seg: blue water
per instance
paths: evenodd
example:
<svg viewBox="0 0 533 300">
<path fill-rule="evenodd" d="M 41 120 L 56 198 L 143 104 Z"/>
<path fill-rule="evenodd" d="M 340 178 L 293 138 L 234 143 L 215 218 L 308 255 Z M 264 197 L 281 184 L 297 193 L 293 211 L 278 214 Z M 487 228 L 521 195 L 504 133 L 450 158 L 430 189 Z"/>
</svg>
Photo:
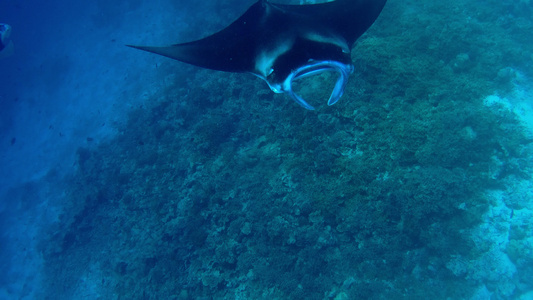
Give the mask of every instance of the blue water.
<svg viewBox="0 0 533 300">
<path fill-rule="evenodd" d="M 205 70 L 123 46 L 127 44 L 165 45 L 197 39 L 222 29 L 255 2 L 250 0 L 212 1 L 27 1 L 3 0 L 0 4 L 0 23 L 11 24 L 14 53 L 0 61 L 0 299 L 511 299 L 533 299 L 533 192 L 531 144 L 533 137 L 533 48 L 530 39 L 533 28 L 533 3 L 525 1 L 389 1 L 377 21 L 351 51 L 355 69 L 342 99 L 333 106 L 318 105 L 316 111 L 306 111 L 284 95 L 273 94 L 263 81 L 252 76 Z M 330 78 L 318 76 L 301 83 L 302 94 L 325 97 Z"/>
</svg>

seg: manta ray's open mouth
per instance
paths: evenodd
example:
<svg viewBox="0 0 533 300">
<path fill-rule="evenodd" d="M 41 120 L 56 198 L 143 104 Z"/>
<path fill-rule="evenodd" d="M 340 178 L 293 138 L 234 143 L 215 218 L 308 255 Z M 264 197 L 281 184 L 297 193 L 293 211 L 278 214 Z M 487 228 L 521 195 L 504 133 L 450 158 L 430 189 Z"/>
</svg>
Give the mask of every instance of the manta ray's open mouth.
<svg viewBox="0 0 533 300">
<path fill-rule="evenodd" d="M 281 93 L 287 93 L 294 100 L 303 107 L 310 110 L 314 110 L 314 107 L 310 105 L 307 101 L 302 98 L 300 94 L 293 89 L 293 85 L 296 80 L 302 79 L 311 76 L 317 75 L 324 72 L 332 72 L 337 73 L 338 77 L 335 85 L 327 103 L 329 105 L 335 104 L 342 96 L 350 75 L 354 70 L 354 66 L 350 64 L 346 64 L 336 61 L 312 61 L 307 64 L 300 67 L 291 72 L 283 82 L 279 85 L 269 83 L 269 85 L 274 92 Z"/>
</svg>

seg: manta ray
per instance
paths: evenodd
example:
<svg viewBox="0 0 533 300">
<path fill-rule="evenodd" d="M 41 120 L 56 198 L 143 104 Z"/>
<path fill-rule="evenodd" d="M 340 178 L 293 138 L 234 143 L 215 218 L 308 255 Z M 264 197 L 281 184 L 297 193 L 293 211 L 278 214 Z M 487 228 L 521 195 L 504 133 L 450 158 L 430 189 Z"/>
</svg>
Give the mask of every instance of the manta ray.
<svg viewBox="0 0 533 300">
<path fill-rule="evenodd" d="M 250 73 L 264 80 L 274 93 L 286 93 L 300 105 L 309 110 L 315 109 L 293 90 L 293 81 L 324 72 L 338 73 L 338 78 L 327 103 L 332 106 L 341 98 L 350 75 L 354 70 L 350 54 L 355 41 L 375 22 L 387 0 L 338 0 L 319 4 L 291 5 L 276 4 L 266 0 L 260 0 L 255 3 L 241 16 L 227 27 L 218 32 L 199 40 L 162 47 L 126 45 L 128 46 L 168 57 L 182 62 L 209 69 L 230 72 L 239 72 Z"/>
</svg>

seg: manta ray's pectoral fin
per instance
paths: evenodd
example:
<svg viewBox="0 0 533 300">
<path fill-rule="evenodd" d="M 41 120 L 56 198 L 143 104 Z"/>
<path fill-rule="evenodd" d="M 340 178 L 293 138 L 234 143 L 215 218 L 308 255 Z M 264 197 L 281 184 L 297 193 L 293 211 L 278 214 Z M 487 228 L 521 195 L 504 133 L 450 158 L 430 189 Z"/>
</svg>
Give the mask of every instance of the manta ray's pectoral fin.
<svg viewBox="0 0 533 300">
<path fill-rule="evenodd" d="M 240 71 L 239 66 L 232 67 L 228 67 L 226 61 L 232 58 L 221 57 L 220 53 L 213 51 L 208 47 L 204 47 L 199 43 L 193 43 L 179 44 L 168 46 L 157 47 L 153 46 L 147 46 L 127 45 L 127 46 L 153 53 L 200 67 L 223 71 L 236 72 Z"/>
<path fill-rule="evenodd" d="M 142 46 L 128 46 L 168 57 L 177 60 L 204 68 L 229 72 L 254 72 L 255 60 L 258 46 L 264 42 L 265 36 L 261 38 L 264 22 L 267 15 L 266 8 L 261 2 L 256 2 L 240 17 L 230 25 L 224 29 L 214 34 L 202 39 L 191 42 L 162 47 Z"/>
</svg>

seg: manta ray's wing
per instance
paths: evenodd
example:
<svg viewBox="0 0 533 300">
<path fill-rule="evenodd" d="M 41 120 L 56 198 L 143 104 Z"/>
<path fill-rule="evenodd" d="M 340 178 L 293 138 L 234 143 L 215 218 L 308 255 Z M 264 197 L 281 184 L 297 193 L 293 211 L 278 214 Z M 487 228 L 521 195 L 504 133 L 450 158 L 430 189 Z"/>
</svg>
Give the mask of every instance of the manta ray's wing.
<svg viewBox="0 0 533 300">
<path fill-rule="evenodd" d="M 255 64 L 254 60 L 258 45 L 258 34 L 261 30 L 261 20 L 265 13 L 265 8 L 260 1 L 253 5 L 240 17 L 230 25 L 224 29 L 203 39 L 191 42 L 162 47 L 140 46 L 128 45 L 128 46 L 161 55 L 190 64 L 205 68 L 222 71 L 233 72 L 252 72 Z"/>
</svg>

